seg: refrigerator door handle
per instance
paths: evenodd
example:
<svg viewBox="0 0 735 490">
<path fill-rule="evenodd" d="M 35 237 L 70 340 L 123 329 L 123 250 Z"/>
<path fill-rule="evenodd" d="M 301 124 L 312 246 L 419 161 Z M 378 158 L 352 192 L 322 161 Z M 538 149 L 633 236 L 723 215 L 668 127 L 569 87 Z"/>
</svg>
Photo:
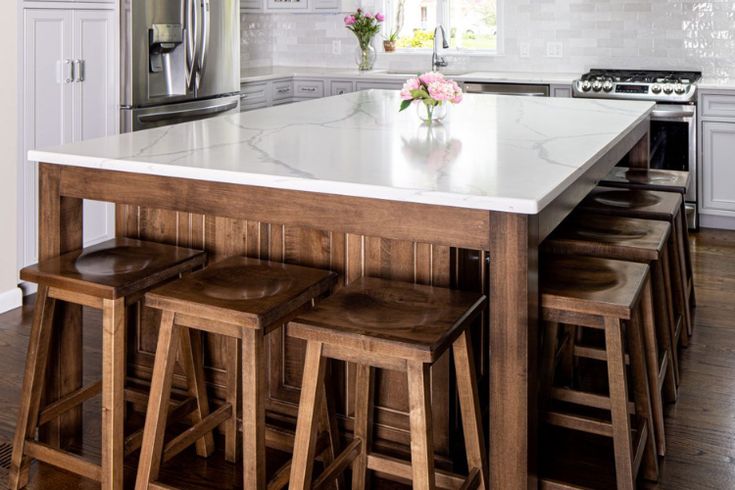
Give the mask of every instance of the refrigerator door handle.
<svg viewBox="0 0 735 490">
<path fill-rule="evenodd" d="M 210 8 L 210 4 L 209 0 L 193 0 L 200 3 L 202 15 L 202 28 L 200 32 L 201 39 L 198 60 L 198 69 L 199 73 L 198 76 L 200 80 L 203 75 L 206 67 L 207 51 L 209 40 L 211 24 Z"/>
<path fill-rule="evenodd" d="M 197 63 L 198 47 L 198 17 L 196 12 L 195 3 L 198 0 L 183 0 L 185 13 L 184 11 L 185 24 L 184 28 L 186 32 L 186 84 L 188 89 L 192 89 L 195 82 L 195 76 Z"/>
<path fill-rule="evenodd" d="M 238 104 L 237 100 L 229 102 L 196 109 L 165 111 L 142 115 L 138 116 L 138 120 L 142 123 L 152 123 L 164 121 L 172 121 L 172 125 L 177 120 L 188 120 L 194 118 L 200 118 L 226 112 L 236 108 Z"/>
</svg>

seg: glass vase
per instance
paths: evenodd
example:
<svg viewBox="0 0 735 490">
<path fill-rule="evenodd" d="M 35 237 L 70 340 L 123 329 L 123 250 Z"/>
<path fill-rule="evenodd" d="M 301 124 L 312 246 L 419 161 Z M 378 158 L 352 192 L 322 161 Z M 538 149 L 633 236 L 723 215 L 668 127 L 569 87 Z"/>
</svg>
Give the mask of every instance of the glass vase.
<svg viewBox="0 0 735 490">
<path fill-rule="evenodd" d="M 372 70 L 376 59 L 376 51 L 371 44 L 367 44 L 363 45 L 358 45 L 355 52 L 355 60 L 359 71 L 367 71 Z"/>
<path fill-rule="evenodd" d="M 416 104 L 418 116 L 427 126 L 442 121 L 447 114 L 448 103 L 444 102 L 437 105 L 427 105 L 422 102 Z"/>
</svg>

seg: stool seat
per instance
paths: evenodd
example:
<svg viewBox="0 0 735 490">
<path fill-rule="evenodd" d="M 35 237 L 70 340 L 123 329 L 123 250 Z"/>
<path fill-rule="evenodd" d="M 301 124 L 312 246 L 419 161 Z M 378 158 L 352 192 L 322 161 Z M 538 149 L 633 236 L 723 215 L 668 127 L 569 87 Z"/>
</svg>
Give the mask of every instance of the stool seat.
<svg viewBox="0 0 735 490">
<path fill-rule="evenodd" d="M 631 188 L 660 191 L 677 192 L 681 194 L 685 194 L 690 180 L 690 172 L 671 170 L 618 167 L 614 167 L 604 179 L 600 183 L 601 186 Z"/>
<path fill-rule="evenodd" d="M 544 251 L 556 254 L 566 254 L 567 249 L 573 248 L 575 254 L 598 256 L 613 259 L 639 262 L 657 260 L 663 252 L 671 232 L 671 227 L 667 222 L 603 215 L 583 212 L 574 214 L 560 225 L 543 243 Z"/>
<path fill-rule="evenodd" d="M 102 299 L 114 299 L 135 295 L 158 284 L 163 280 L 174 277 L 180 273 L 203 265 L 206 258 L 205 252 L 181 247 L 126 238 L 116 238 L 98 244 L 48 259 L 22 269 L 20 276 L 23 280 L 54 288 L 69 290 Z"/>
<path fill-rule="evenodd" d="M 339 291 L 313 309 L 289 323 L 289 336 L 328 343 L 338 337 L 341 346 L 388 356 L 400 356 L 432 364 L 448 349 L 467 324 L 480 312 L 485 300 L 484 296 L 475 293 L 379 279 L 363 277 Z"/>
<path fill-rule="evenodd" d="M 557 257 L 553 261 L 547 260 L 542 261 L 542 277 L 544 277 L 541 302 L 544 309 L 572 310 L 582 314 L 604 316 L 608 315 L 623 319 L 631 319 L 631 313 L 643 290 L 649 269 L 648 265 L 623 261 L 602 259 L 589 257 Z"/>
<path fill-rule="evenodd" d="M 287 264 L 265 261 L 253 258 L 237 256 L 225 259 L 175 282 L 170 283 L 147 294 L 146 305 L 158 309 L 259 329 L 268 329 L 280 327 L 278 320 L 293 312 L 294 308 L 302 305 L 328 291 L 334 283 L 337 277 L 334 272 Z"/>
<path fill-rule="evenodd" d="M 655 191 L 611 188 L 607 187 L 597 187 L 582 201 L 580 208 L 584 210 L 602 214 L 624 215 L 628 217 L 648 219 L 666 220 L 670 221 L 677 216 L 681 208 L 682 198 L 678 193 Z"/>
</svg>

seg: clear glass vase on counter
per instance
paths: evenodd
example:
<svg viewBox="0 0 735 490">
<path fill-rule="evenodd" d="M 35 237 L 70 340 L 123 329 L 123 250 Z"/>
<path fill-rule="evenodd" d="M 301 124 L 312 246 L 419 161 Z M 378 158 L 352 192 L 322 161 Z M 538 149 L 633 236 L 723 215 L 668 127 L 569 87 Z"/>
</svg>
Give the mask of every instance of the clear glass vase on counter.
<svg viewBox="0 0 735 490">
<path fill-rule="evenodd" d="M 448 110 L 448 103 L 440 103 L 436 105 L 428 105 L 422 102 L 419 102 L 414 104 L 416 105 L 419 118 L 428 126 L 441 121 L 446 117 Z"/>
<path fill-rule="evenodd" d="M 359 44 L 356 49 L 355 54 L 355 61 L 359 71 L 369 71 L 373 69 L 377 56 L 376 51 L 370 43 L 363 44 Z"/>
</svg>

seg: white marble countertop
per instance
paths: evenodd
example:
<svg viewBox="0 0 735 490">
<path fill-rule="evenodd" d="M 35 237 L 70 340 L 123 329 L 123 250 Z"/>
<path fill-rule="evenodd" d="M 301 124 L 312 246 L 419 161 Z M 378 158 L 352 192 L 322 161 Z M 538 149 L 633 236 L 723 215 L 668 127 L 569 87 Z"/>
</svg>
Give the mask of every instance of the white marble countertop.
<svg viewBox="0 0 735 490">
<path fill-rule="evenodd" d="M 477 209 L 537 214 L 649 115 L 654 105 L 649 102 L 480 95 L 467 95 L 462 103 L 452 107 L 442 125 L 430 128 L 421 125 L 414 107 L 400 113 L 398 91 L 371 90 L 279 106 L 98 139 L 28 153 L 31 161 L 296 190 Z"/>
<path fill-rule="evenodd" d="M 404 73 L 397 73 L 393 71 L 377 69 L 365 72 L 361 72 L 355 69 L 346 68 L 277 66 L 277 67 L 248 68 L 242 72 L 241 83 L 264 81 L 290 77 L 347 78 L 373 80 L 392 80 L 401 81 L 416 73 L 408 70 Z M 575 79 L 579 78 L 580 74 L 563 73 L 499 72 L 478 71 L 453 74 L 449 71 L 446 76 L 459 81 L 493 82 L 537 83 L 550 84 L 565 84 L 570 85 Z"/>
<path fill-rule="evenodd" d="M 735 90 L 735 78 L 725 78 L 704 77 L 696 84 L 700 90 Z"/>
</svg>

